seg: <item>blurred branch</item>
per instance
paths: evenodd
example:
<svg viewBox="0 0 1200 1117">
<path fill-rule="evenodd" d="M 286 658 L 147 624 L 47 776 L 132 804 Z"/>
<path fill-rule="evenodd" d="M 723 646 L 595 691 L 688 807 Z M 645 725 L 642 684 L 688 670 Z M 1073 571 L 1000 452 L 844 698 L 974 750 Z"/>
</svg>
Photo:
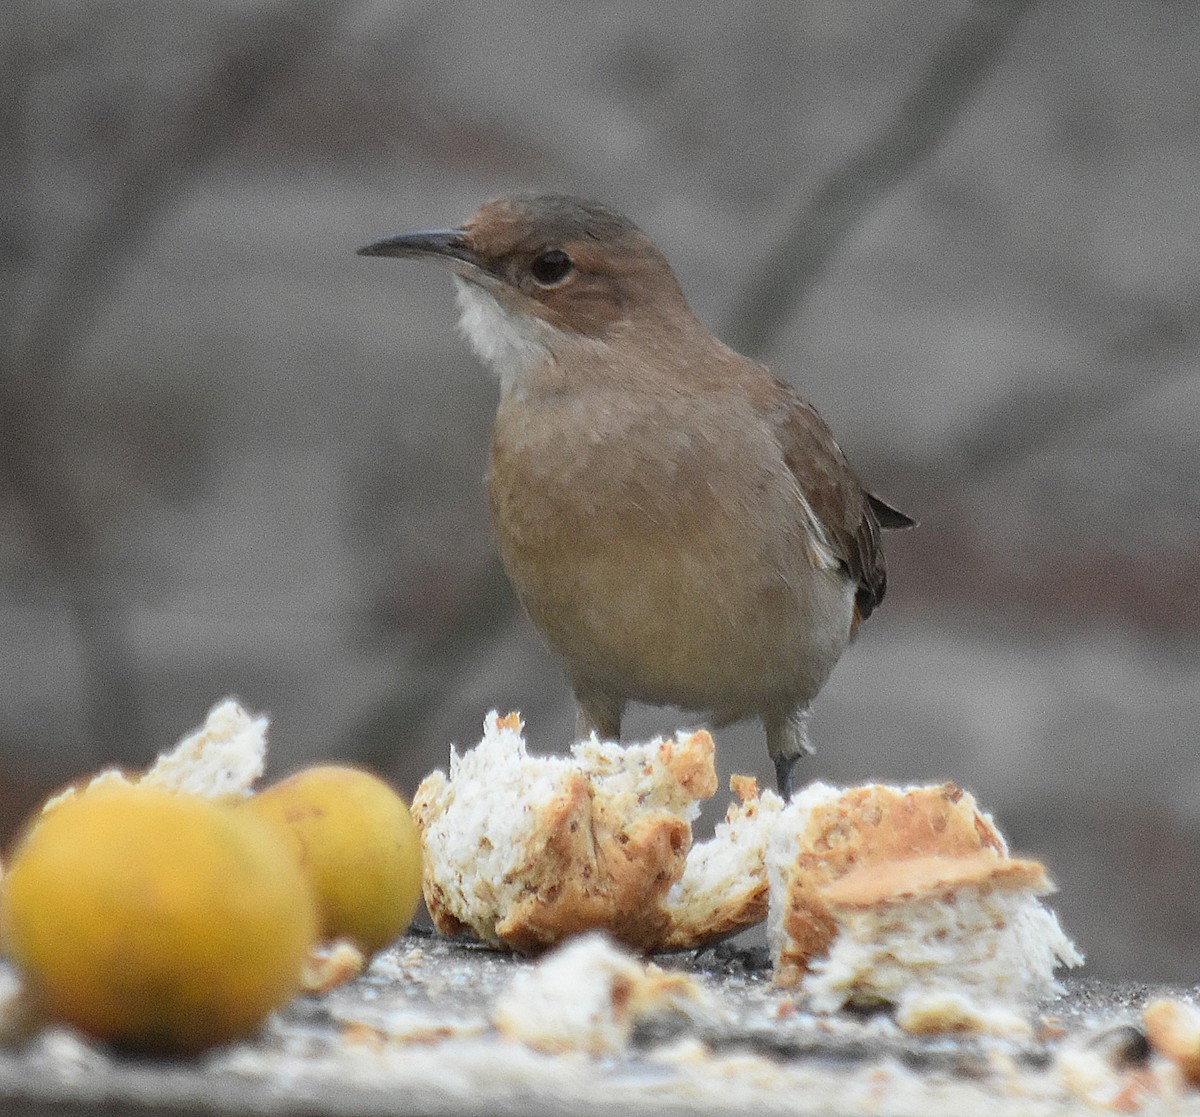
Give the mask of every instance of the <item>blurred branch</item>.
<svg viewBox="0 0 1200 1117">
<path fill-rule="evenodd" d="M 960 114 L 1000 58 L 1021 19 L 1036 0 L 977 0 L 937 47 L 916 84 L 871 140 L 834 168 L 776 236 L 735 301 L 721 334 L 735 349 L 754 355 L 768 351 L 793 317 L 817 278 L 862 218 L 907 175 L 931 155 L 948 134 Z"/>
<path fill-rule="evenodd" d="M 61 579 L 63 594 L 75 617 L 87 686 L 86 730 L 100 752 L 120 741 L 136 745 L 138 701 L 133 657 L 125 639 L 123 605 L 104 579 L 97 509 L 89 507 L 67 458 L 68 375 L 77 356 L 119 282 L 121 271 L 184 192 L 286 81 L 300 62 L 329 39 L 345 5 L 323 0 L 276 4 L 249 17 L 222 41 L 235 45 L 220 54 L 201 80 L 180 97 L 177 111 L 129 157 L 108 203 L 73 240 L 21 329 L 16 324 L 19 296 L 9 293 L 0 361 L 0 478 L 26 515 L 33 544 L 42 561 Z M 25 103 L 24 72 L 11 67 L 4 78 L 0 131 L 11 152 L 21 153 L 29 142 L 20 107 Z M 4 182 L 15 215 L 27 209 L 20 194 L 31 189 L 17 157 L 6 171 Z M 28 261 L 32 235 L 27 222 L 15 221 L 17 245 Z M 26 7 L 22 27 L 28 32 L 30 12 Z"/>
</svg>

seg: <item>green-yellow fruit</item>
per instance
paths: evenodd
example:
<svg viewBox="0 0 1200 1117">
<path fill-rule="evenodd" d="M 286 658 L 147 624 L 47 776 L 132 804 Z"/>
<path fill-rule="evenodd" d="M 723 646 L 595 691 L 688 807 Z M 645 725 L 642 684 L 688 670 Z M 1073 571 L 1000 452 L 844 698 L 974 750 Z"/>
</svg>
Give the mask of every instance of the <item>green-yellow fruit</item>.
<svg viewBox="0 0 1200 1117">
<path fill-rule="evenodd" d="M 254 817 L 215 801 L 143 787 L 102 787 L 84 793 L 37 818 L 14 853 L 0 893 L 0 934 L 38 1012 L 121 1047 L 164 1053 L 193 1053 L 252 1033 L 270 1011 L 290 999 L 300 987 L 302 968 L 316 937 L 316 915 L 310 886 L 279 834 Z"/>
<path fill-rule="evenodd" d="M 321 766 L 305 769 L 243 802 L 241 809 L 252 812 L 289 835 L 299 862 L 313 883 L 323 939 L 347 938 L 368 955 L 388 945 L 408 927 L 416 911 L 421 893 L 421 855 L 419 834 L 403 800 L 385 782 L 362 770 L 339 766 Z"/>
</svg>

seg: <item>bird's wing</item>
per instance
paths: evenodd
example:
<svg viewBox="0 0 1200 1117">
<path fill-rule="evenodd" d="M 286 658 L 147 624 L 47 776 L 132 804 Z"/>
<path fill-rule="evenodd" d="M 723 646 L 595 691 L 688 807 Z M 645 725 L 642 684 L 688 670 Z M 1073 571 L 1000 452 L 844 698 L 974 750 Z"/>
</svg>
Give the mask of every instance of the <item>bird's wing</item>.
<svg viewBox="0 0 1200 1117">
<path fill-rule="evenodd" d="M 770 410 L 785 461 L 838 560 L 843 564 L 856 586 L 856 605 L 860 620 L 868 617 L 885 596 L 887 580 L 885 560 L 880 541 L 881 517 L 891 526 L 912 526 L 908 517 L 868 494 L 820 415 L 782 382 L 774 381 L 774 399 Z"/>
<path fill-rule="evenodd" d="M 917 521 L 886 502 L 876 495 L 868 492 L 867 497 L 868 502 L 881 528 L 888 530 L 900 530 L 907 529 L 917 526 Z"/>
</svg>

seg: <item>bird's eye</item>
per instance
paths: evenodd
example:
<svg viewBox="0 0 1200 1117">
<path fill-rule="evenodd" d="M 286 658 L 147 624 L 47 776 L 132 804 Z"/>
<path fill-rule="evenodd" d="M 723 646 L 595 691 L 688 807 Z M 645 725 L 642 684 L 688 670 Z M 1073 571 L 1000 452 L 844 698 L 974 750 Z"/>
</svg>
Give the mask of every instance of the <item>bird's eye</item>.
<svg viewBox="0 0 1200 1117">
<path fill-rule="evenodd" d="M 530 266 L 530 272 L 535 282 L 544 287 L 552 287 L 561 283 L 570 275 L 574 268 L 573 259 L 560 249 L 550 249 L 535 257 Z"/>
</svg>

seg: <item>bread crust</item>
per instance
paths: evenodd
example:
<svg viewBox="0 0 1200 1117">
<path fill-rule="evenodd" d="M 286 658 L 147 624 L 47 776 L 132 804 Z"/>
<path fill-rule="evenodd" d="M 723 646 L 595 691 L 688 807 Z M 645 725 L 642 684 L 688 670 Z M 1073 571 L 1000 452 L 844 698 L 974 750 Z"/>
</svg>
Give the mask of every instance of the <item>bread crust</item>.
<svg viewBox="0 0 1200 1117">
<path fill-rule="evenodd" d="M 973 855 L 959 857 L 927 856 L 888 863 L 860 865 L 822 889 L 821 898 L 829 909 L 865 908 L 883 908 L 925 898 L 952 898 L 959 889 L 970 885 L 1030 892 L 1036 895 L 1048 894 L 1052 887 L 1041 864 L 1031 860 L 1000 858 L 990 849 Z"/>
<path fill-rule="evenodd" d="M 603 927 L 618 941 L 642 950 L 654 949 L 663 940 L 670 920 L 662 903 L 672 884 L 680 877 L 691 842 L 690 826 L 681 819 L 661 815 L 623 825 L 606 801 L 598 799 L 585 775 L 573 774 L 567 796 L 541 819 L 541 829 L 525 864 L 523 896 L 495 926 L 496 937 L 507 947 L 524 952 L 538 952 L 584 930 Z"/>
</svg>

